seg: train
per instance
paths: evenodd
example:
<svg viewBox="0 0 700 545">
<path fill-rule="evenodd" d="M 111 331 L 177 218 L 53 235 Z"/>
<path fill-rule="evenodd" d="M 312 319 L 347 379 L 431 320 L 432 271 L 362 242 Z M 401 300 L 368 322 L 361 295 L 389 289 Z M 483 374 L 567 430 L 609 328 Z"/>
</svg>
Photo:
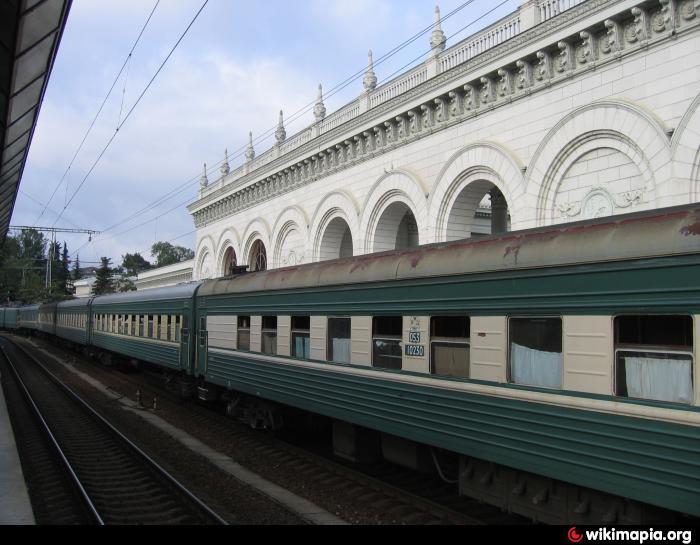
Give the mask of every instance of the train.
<svg viewBox="0 0 700 545">
<path fill-rule="evenodd" d="M 313 415 L 330 423 L 335 454 L 360 463 L 377 457 L 424 471 L 447 473 L 440 460 L 451 459 L 459 493 L 547 523 L 652 523 L 668 511 L 687 517 L 700 517 L 700 389 L 697 385 L 700 329 L 700 203 L 582 221 L 194 282 L 167 287 L 2 310 L 0 328 L 54 336 L 108 361 L 117 358 L 158 366 L 183 393 L 226 404 L 227 411 L 255 427 L 272 428 L 284 425 L 285 411 Z"/>
</svg>

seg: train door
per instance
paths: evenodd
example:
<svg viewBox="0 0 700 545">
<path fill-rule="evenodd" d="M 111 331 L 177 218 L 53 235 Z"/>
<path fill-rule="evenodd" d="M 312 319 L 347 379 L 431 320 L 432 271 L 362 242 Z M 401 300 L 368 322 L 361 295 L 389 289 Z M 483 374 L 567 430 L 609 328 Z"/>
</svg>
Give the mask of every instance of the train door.
<svg viewBox="0 0 700 545">
<path fill-rule="evenodd" d="M 193 355 L 190 343 L 190 317 L 188 309 L 186 308 L 182 315 L 182 321 L 180 331 L 180 368 L 186 371 L 187 374 L 191 375 L 194 371 L 193 366 Z"/>
<path fill-rule="evenodd" d="M 205 377 L 207 369 L 208 345 L 207 316 L 203 314 L 200 314 L 199 319 L 198 340 L 197 344 L 198 356 L 198 374 Z"/>
</svg>

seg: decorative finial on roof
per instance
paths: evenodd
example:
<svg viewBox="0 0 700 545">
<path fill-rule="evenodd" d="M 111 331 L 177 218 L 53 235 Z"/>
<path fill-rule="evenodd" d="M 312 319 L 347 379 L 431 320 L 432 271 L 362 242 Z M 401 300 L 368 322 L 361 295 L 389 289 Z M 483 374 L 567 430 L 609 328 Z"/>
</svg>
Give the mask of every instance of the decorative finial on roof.
<svg viewBox="0 0 700 545">
<path fill-rule="evenodd" d="M 200 187 L 201 189 L 205 189 L 208 185 L 208 180 L 206 172 L 207 170 L 206 163 L 204 163 L 203 174 L 200 179 Z"/>
<path fill-rule="evenodd" d="M 286 133 L 283 122 L 283 111 L 280 109 L 278 125 L 275 132 L 275 136 L 277 144 L 281 144 L 286 138 Z"/>
<path fill-rule="evenodd" d="M 220 168 L 220 170 L 222 177 L 227 176 L 230 172 L 230 166 L 228 160 L 227 148 L 225 151 L 225 159 Z"/>
<path fill-rule="evenodd" d="M 252 132 L 249 132 L 249 142 L 245 153 L 246 161 L 249 162 L 253 160 L 255 156 L 255 152 L 253 146 L 252 136 Z"/>
<path fill-rule="evenodd" d="M 318 95 L 317 100 L 315 104 L 313 112 L 317 123 L 324 119 L 326 114 L 326 110 L 325 106 L 323 102 L 322 90 L 322 86 L 323 85 L 319 84 L 318 89 Z"/>
<path fill-rule="evenodd" d="M 364 76 L 363 83 L 365 90 L 369 92 L 375 89 L 377 82 L 377 78 L 374 72 L 373 67 L 373 61 L 371 48 L 368 53 L 368 66 Z"/>
<path fill-rule="evenodd" d="M 432 33 L 430 42 L 431 48 L 431 54 L 436 55 L 445 49 L 446 43 L 446 38 L 444 33 L 442 30 L 440 21 L 441 21 L 439 6 L 437 4 L 435 10 L 435 17 L 434 28 Z"/>
</svg>

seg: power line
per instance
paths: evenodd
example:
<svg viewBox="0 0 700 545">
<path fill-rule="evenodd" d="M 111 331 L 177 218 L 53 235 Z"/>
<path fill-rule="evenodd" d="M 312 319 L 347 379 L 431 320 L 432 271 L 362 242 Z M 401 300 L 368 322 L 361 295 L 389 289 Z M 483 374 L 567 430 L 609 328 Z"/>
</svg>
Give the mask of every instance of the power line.
<svg viewBox="0 0 700 545">
<path fill-rule="evenodd" d="M 56 185 L 50 197 L 41 213 L 34 222 L 36 224 L 46 211 L 61 184 L 66 177 L 92 129 L 124 69 L 127 65 L 132 55 L 155 11 L 159 4 L 160 0 L 157 0 L 131 49 L 105 97 L 101 105 L 92 121 L 74 155 L 60 180 Z M 66 192 L 68 189 L 68 185 L 66 185 Z"/>
<path fill-rule="evenodd" d="M 103 230 L 103 234 L 155 208 L 159 205 L 188 189 L 191 184 L 197 181 L 199 177 L 193 177 L 150 204 L 120 221 Z M 378 58 L 374 65 L 376 66 L 387 60 L 409 45 L 421 36 L 434 28 L 435 24 L 433 23 Z M 176 210 L 187 204 L 191 200 L 189 199 L 151 218 L 118 233 L 106 235 L 106 238 L 112 239 L 135 230 Z M 332 88 L 324 97 L 328 98 L 333 96 L 364 75 L 365 67 Z M 484 13 L 446 38 L 451 39 L 478 22 L 508 2 L 510 0 L 504 0 L 497 5 Z M 380 83 L 385 83 L 423 57 L 433 49 L 432 47 L 388 76 L 382 79 Z M 308 104 L 287 118 L 287 122 L 295 120 L 312 109 L 315 104 L 315 101 Z M 467 0 L 446 15 L 440 18 L 441 23 L 474 2 L 474 0 Z M 254 142 L 259 142 L 267 139 L 276 129 L 276 124 L 254 140 Z M 237 149 L 232 158 L 240 157 L 248 145 Z M 212 172 L 224 160 L 220 160 L 206 172 Z M 185 234 L 189 234 L 197 230 L 195 230 Z"/>
<path fill-rule="evenodd" d="M 182 192 L 198 181 L 199 176 L 196 175 L 174 189 L 166 193 L 147 206 L 133 213 L 129 216 L 106 228 L 102 231 L 105 233 L 153 209 Z M 434 22 L 378 58 L 373 64 L 377 67 L 435 27 Z M 332 88 L 325 96 L 329 98 L 340 92 L 365 74 L 365 67 L 350 76 Z M 287 123 L 295 121 L 314 107 L 315 101 L 308 104 L 287 117 Z M 441 18 L 441 22 L 448 19 L 475 1 L 468 0 Z M 275 125 L 254 139 L 254 143 L 259 143 L 268 139 L 276 129 Z M 154 217 L 143 223 L 137 225 L 134 229 L 156 220 L 183 205 L 179 205 L 167 212 Z M 240 157 L 244 152 L 247 146 L 243 146 L 234 150 L 233 159 Z M 206 172 L 213 172 L 224 160 L 218 160 Z M 132 230 L 130 229 L 114 235 L 108 235 L 110 239 Z M 187 204 L 188 200 L 182 204 Z"/>
<path fill-rule="evenodd" d="M 65 211 L 72 202 L 98 163 L 113 141 L 121 128 L 127 121 L 150 87 L 169 59 L 186 35 L 207 4 L 209 0 L 205 0 L 204 2 L 187 27 L 163 61 L 151 79 L 116 129 L 114 133 L 109 140 L 92 165 L 89 170 L 76 189 L 69 200 L 63 208 L 57 219 L 55 220 L 54 225 L 59 221 Z"/>
</svg>

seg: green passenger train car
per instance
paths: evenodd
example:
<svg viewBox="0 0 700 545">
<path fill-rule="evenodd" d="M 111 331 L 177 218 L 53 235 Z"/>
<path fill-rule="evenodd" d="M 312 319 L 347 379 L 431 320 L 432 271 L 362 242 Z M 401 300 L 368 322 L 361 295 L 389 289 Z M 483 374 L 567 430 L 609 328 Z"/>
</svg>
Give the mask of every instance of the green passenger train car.
<svg viewBox="0 0 700 545">
<path fill-rule="evenodd" d="M 17 330 L 18 326 L 19 309 L 11 307 L 4 308 L 3 323 L 3 328 L 7 330 Z"/>
<path fill-rule="evenodd" d="M 548 521 L 596 520 L 591 493 L 604 492 L 700 517 L 700 390 L 697 386 L 700 315 L 700 207 L 663 210 L 349 258 L 203 282 L 197 294 L 197 375 L 208 383 L 244 394 L 250 404 L 263 398 L 346 422 L 461 455 L 460 489 L 467 493 L 504 506 Z M 554 505 L 559 512 L 542 514 Z"/>
<path fill-rule="evenodd" d="M 171 287 L 101 296 L 93 298 L 90 306 L 89 337 L 91 345 L 135 359 L 155 364 L 176 371 L 181 371 L 189 375 L 193 374 L 194 359 L 193 346 L 190 342 L 190 329 L 193 323 L 194 295 L 199 283 L 194 282 Z"/>
<path fill-rule="evenodd" d="M 62 302 L 57 304 L 56 311 L 56 320 L 55 333 L 58 337 L 79 345 L 84 346 L 88 344 L 89 320 L 89 308 L 93 298 L 81 298 Z"/>
<path fill-rule="evenodd" d="M 276 415 L 290 407 L 331 419 L 335 452 L 348 458 L 379 442 L 384 458 L 411 465 L 429 451 L 436 466 L 435 448 L 457 456 L 459 492 L 545 522 L 589 524 L 654 521 L 646 515 L 649 505 L 700 517 L 700 366 L 700 205 L 690 205 L 329 261 L 54 305 L 56 334 L 74 342 L 164 367 L 188 385 L 197 384 L 200 397 L 227 400 L 229 412 L 256 426 L 276 427 Z M 33 306 L 18 309 L 20 328 L 41 329 L 52 308 Z"/>
</svg>

